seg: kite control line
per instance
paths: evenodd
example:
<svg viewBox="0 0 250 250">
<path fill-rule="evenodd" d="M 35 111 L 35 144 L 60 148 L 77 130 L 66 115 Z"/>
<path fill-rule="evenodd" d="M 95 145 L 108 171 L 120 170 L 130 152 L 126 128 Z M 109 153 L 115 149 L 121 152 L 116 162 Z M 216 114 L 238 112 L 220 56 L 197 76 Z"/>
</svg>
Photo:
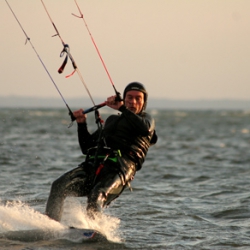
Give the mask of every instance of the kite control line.
<svg viewBox="0 0 250 250">
<path fill-rule="evenodd" d="M 36 54 L 43 67 L 47 73 L 50 79 L 54 85 L 57 91 L 61 97 L 67 108 L 69 112 L 70 117 L 72 122 L 76 119 L 75 118 L 72 112 L 64 98 L 56 84 L 48 70 L 45 65 L 41 58 L 36 50 L 27 34 L 22 26 L 14 12 L 9 4 L 7 0 L 5 0 L 8 6 L 15 18 L 23 32 L 26 37 L 26 40 L 25 45 L 28 41 L 29 42 L 32 48 Z"/>
<path fill-rule="evenodd" d="M 105 63 L 103 59 L 92 35 L 85 20 L 82 12 L 76 0 L 74 0 L 79 12 L 80 16 L 77 15 L 72 13 L 75 17 L 82 18 L 86 28 L 89 34 L 93 44 L 101 61 L 104 68 L 110 81 L 110 82 L 114 89 L 116 95 L 116 99 L 117 101 L 121 101 L 122 99 L 120 94 L 116 89 L 112 79 L 107 68 Z"/>
<path fill-rule="evenodd" d="M 72 74 L 68 76 L 68 77 L 72 75 L 76 71 L 88 94 L 94 106 L 96 106 L 94 101 L 83 78 L 72 56 L 70 52 L 69 47 L 67 44 L 65 44 L 60 34 L 51 17 L 43 1 L 44 0 L 41 0 L 41 1 L 46 12 L 56 32 L 57 33 L 53 36 L 58 36 L 60 39 L 62 43 L 63 47 L 63 49 L 60 55 L 61 57 L 65 53 L 67 54 L 65 59 L 62 65 L 59 69 L 58 72 L 61 73 L 63 72 L 64 68 L 67 63 L 67 61 L 68 57 L 69 57 L 72 63 L 74 70 Z"/>
</svg>

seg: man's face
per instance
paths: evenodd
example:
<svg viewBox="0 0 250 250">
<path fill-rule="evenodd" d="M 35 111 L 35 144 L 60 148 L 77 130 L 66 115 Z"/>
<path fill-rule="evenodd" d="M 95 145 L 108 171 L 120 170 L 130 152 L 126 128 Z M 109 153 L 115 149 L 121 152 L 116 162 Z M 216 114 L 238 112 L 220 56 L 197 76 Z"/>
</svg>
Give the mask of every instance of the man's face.
<svg viewBox="0 0 250 250">
<path fill-rule="evenodd" d="M 140 113 L 144 105 L 144 94 L 142 92 L 135 90 L 130 90 L 132 91 L 128 91 L 126 94 L 124 102 L 126 107 L 131 111 L 136 114 Z"/>
</svg>

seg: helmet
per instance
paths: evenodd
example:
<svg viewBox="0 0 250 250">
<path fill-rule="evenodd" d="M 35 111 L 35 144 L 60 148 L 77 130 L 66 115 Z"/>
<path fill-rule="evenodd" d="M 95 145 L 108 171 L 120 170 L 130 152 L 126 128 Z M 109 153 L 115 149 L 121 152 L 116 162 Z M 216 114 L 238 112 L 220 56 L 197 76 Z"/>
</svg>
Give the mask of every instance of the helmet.
<svg viewBox="0 0 250 250">
<path fill-rule="evenodd" d="M 138 82 L 132 82 L 128 84 L 124 90 L 123 95 L 123 99 L 125 99 L 126 93 L 129 91 L 134 90 L 142 92 L 144 95 L 144 105 L 142 109 L 143 110 L 147 109 L 146 108 L 148 96 L 148 94 L 145 87 L 144 86 L 144 85 Z"/>
</svg>

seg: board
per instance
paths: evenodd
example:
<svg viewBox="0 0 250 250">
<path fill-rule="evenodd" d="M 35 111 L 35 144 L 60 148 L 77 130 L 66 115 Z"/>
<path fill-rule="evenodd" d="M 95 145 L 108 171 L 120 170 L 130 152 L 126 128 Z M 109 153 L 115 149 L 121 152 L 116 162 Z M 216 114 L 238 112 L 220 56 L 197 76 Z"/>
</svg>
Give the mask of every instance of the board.
<svg viewBox="0 0 250 250">
<path fill-rule="evenodd" d="M 0 234 L 0 238 L 3 238 L 15 241 L 30 242 L 59 239 L 68 240 L 74 242 L 95 241 L 105 241 L 107 240 L 105 236 L 99 232 L 95 230 L 91 229 L 80 229 L 72 227 L 69 228 L 61 230 L 48 230 L 38 229 L 28 230 L 10 231 Z"/>
</svg>

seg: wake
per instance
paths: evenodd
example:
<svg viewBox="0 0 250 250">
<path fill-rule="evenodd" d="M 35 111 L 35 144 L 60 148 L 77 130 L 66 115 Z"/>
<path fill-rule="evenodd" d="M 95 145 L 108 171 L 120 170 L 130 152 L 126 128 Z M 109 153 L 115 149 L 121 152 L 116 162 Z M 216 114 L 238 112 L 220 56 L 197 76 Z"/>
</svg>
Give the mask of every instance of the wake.
<svg viewBox="0 0 250 250">
<path fill-rule="evenodd" d="M 51 238 L 66 238 L 74 241 L 74 238 L 80 238 L 75 234 L 79 234 L 77 230 L 69 230 L 69 227 L 73 227 L 79 229 L 87 229 L 99 231 L 107 240 L 118 243 L 122 241 L 118 229 L 121 221 L 117 218 L 109 216 L 103 214 L 94 220 L 89 219 L 86 214 L 81 205 L 76 203 L 73 199 L 65 203 L 64 212 L 61 223 L 58 222 L 51 219 L 47 216 L 35 210 L 26 204 L 20 201 L 10 202 L 3 204 L 0 203 L 0 235 L 10 235 L 14 236 L 18 235 L 28 242 L 27 232 L 30 238 L 35 240 L 44 239 L 44 237 Z"/>
</svg>

